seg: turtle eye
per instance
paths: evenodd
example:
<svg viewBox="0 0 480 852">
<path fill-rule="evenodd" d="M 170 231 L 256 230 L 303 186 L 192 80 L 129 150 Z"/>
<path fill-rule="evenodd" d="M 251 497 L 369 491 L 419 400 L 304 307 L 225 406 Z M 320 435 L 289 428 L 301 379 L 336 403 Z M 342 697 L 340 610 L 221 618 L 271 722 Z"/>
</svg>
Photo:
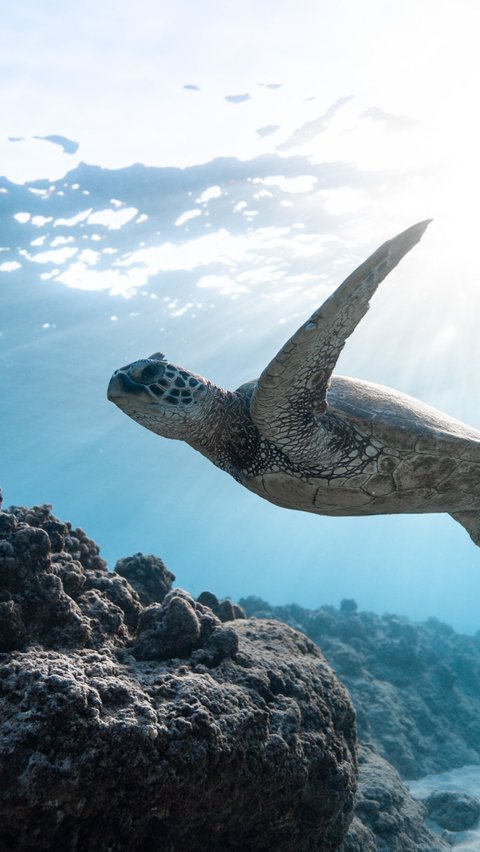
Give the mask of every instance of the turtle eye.
<svg viewBox="0 0 480 852">
<path fill-rule="evenodd" d="M 164 354 L 160 352 L 158 352 L 149 356 L 147 360 L 164 361 L 166 361 L 166 358 Z"/>
<path fill-rule="evenodd" d="M 136 378 L 137 381 L 141 383 L 148 384 L 154 381 L 157 381 L 163 377 L 164 372 L 164 368 L 157 363 L 159 362 L 154 362 L 156 363 L 148 364 L 144 367 Z"/>
</svg>

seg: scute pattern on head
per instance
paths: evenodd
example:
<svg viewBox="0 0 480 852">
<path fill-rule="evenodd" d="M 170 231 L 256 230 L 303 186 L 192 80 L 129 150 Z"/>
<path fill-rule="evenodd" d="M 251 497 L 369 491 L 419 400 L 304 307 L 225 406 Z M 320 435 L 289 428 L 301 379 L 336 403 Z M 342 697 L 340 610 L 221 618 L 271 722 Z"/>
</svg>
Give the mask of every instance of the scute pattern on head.
<svg viewBox="0 0 480 852">
<path fill-rule="evenodd" d="M 149 358 L 136 361 L 117 370 L 112 377 L 109 387 L 108 396 L 121 407 L 128 409 L 128 394 L 135 394 L 136 400 L 135 419 L 152 420 L 153 410 L 152 405 L 160 402 L 169 407 L 182 406 L 192 406 L 198 397 L 199 392 L 205 391 L 205 385 L 201 378 L 167 361 L 162 353 L 156 353 Z M 143 395 L 143 411 L 139 409 L 138 394 Z M 127 405 L 122 405 L 119 401 L 127 399 Z"/>
<path fill-rule="evenodd" d="M 148 386 L 149 391 L 159 398 L 163 398 L 166 404 L 177 405 L 181 402 L 184 405 L 191 405 L 194 401 L 194 389 L 200 386 L 199 380 L 189 375 L 186 371 L 179 369 L 172 369 L 169 364 L 164 372 L 164 377 L 159 380 L 152 381 Z"/>
</svg>

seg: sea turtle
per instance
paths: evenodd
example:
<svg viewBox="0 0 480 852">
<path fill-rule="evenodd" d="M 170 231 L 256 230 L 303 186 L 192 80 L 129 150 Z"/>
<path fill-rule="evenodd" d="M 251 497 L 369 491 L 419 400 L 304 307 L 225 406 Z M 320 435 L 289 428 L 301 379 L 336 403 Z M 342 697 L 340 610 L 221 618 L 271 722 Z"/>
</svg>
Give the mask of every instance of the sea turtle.
<svg viewBox="0 0 480 852">
<path fill-rule="evenodd" d="M 368 382 L 331 374 L 346 341 L 369 308 L 369 301 L 379 284 L 420 239 L 430 220 L 417 224 L 385 243 L 340 285 L 285 344 L 256 381 L 250 381 L 234 391 L 225 390 L 202 377 L 167 361 L 160 352 L 116 370 L 109 384 L 108 398 L 139 424 L 164 437 L 184 440 L 254 493 L 282 507 L 333 516 L 409 513 L 448 512 L 466 528 L 475 543 L 480 546 L 480 432 L 400 392 Z"/>
</svg>

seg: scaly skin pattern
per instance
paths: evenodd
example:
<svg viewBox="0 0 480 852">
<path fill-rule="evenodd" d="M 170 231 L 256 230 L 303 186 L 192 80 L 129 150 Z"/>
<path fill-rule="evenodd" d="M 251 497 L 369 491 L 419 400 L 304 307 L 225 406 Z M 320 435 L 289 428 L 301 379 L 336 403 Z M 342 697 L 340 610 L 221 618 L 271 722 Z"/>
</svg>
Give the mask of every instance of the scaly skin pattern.
<svg viewBox="0 0 480 852">
<path fill-rule="evenodd" d="M 346 340 L 368 310 L 370 299 L 381 281 L 421 237 L 428 223 L 423 221 L 384 244 L 348 278 L 284 345 L 257 380 L 228 392 L 202 377 L 167 361 L 161 352 L 116 370 L 109 384 L 108 398 L 139 424 L 164 437 L 184 440 L 251 491 L 279 506 L 320 514 L 341 516 L 404 513 L 448 512 L 465 527 L 475 543 L 480 545 L 480 432 L 408 396 L 383 386 L 331 374 Z"/>
<path fill-rule="evenodd" d="M 222 460 L 221 465 L 250 490 L 281 506 L 327 515 L 363 515 L 393 513 L 458 512 L 480 510 L 480 432 L 464 425 L 411 398 L 374 384 L 334 376 L 329 388 L 329 411 L 318 417 L 311 443 L 317 451 L 297 464 L 257 432 L 256 450 L 250 458 L 245 454 L 241 467 Z"/>
</svg>

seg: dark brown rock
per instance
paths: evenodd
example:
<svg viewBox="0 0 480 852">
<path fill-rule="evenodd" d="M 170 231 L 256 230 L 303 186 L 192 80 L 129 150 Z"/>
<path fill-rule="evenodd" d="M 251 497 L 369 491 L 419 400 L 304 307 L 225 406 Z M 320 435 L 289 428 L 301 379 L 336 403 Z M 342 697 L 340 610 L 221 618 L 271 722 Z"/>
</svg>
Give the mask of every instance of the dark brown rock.
<svg viewBox="0 0 480 852">
<path fill-rule="evenodd" d="M 166 594 L 171 590 L 175 575 L 168 570 L 162 559 L 154 555 L 137 554 L 118 560 L 114 569 L 116 573 L 126 578 L 131 586 L 135 589 L 143 606 L 158 602 L 162 602 Z"/>
<path fill-rule="evenodd" d="M 141 610 L 141 605 L 136 594 L 125 579 L 107 571 L 106 564 L 100 557 L 97 545 L 80 529 L 72 529 L 71 524 L 61 522 L 52 515 L 50 505 L 29 508 L 15 507 L 6 512 L 0 512 L 0 651 L 8 652 L 25 650 L 32 645 L 55 649 L 66 648 L 95 647 L 106 637 L 114 634 L 119 644 L 127 644 L 130 638 L 129 631 L 135 627 Z M 52 548 L 52 535 L 56 543 Z"/>
<path fill-rule="evenodd" d="M 420 625 L 398 615 L 378 615 L 357 610 L 354 601 L 344 601 L 339 610 L 328 605 L 312 611 L 295 605 L 273 607 L 258 598 L 246 598 L 240 602 L 248 615 L 279 618 L 297 629 L 304 631 L 319 647 L 351 694 L 356 711 L 359 739 L 368 742 L 408 780 L 480 761 L 480 632 L 475 636 L 458 635 L 452 628 L 432 617 Z"/>
<path fill-rule="evenodd" d="M 245 618 L 245 612 L 239 605 L 234 603 L 228 599 L 220 600 L 212 593 L 208 591 L 203 591 L 198 598 L 198 602 L 210 608 L 214 613 L 222 622 L 226 622 L 240 618 Z"/>
<path fill-rule="evenodd" d="M 354 716 L 350 699 L 312 641 L 279 622 L 238 619 L 223 622 L 210 608 L 179 589 L 169 590 L 161 601 L 144 605 L 125 577 L 108 573 L 96 547 L 84 533 L 58 521 L 47 506 L 15 510 L 0 514 L 0 703 L 0 849 L 16 852 L 58 849 L 75 852 L 182 852 L 244 850 L 263 852 L 339 852 L 352 815 L 356 764 Z M 146 571 L 141 555 L 132 558 Z"/>
</svg>

